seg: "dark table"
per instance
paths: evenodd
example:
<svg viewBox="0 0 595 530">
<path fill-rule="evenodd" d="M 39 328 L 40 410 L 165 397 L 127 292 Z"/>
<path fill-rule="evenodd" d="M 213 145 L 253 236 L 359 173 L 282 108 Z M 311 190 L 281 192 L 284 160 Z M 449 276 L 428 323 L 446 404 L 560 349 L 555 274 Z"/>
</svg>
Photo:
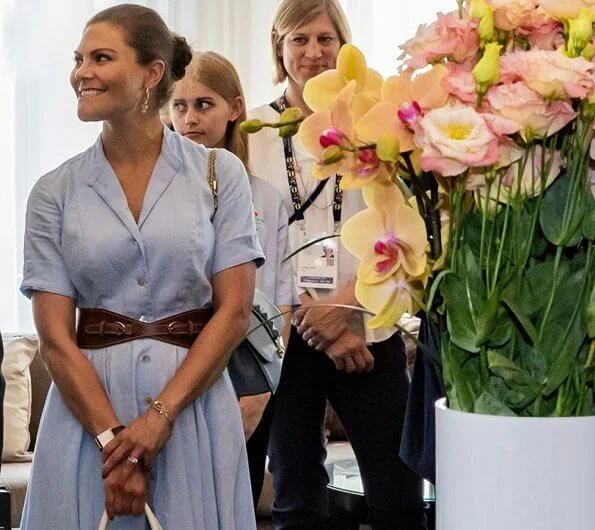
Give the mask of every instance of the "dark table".
<svg viewBox="0 0 595 530">
<path fill-rule="evenodd" d="M 357 463 L 354 457 L 330 463 L 326 466 L 329 479 L 327 490 L 329 504 L 330 530 L 358 530 L 360 524 L 367 524 L 367 509 L 362 482 Z M 435 502 L 434 487 L 428 482 L 424 480 L 424 500 L 428 522 L 428 530 L 434 530 L 435 526 L 434 506 Z"/>
</svg>

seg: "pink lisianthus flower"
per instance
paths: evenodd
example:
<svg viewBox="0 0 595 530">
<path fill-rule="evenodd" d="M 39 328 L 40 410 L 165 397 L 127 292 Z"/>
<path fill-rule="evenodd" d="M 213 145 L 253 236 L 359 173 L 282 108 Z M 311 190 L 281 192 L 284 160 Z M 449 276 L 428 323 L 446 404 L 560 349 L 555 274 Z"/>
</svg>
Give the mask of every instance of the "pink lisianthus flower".
<svg viewBox="0 0 595 530">
<path fill-rule="evenodd" d="M 511 31 L 523 25 L 526 20 L 533 14 L 538 3 L 534 0 L 486 0 L 487 5 L 494 9 L 494 24 L 495 28 L 506 31 Z"/>
<path fill-rule="evenodd" d="M 531 88 L 544 97 L 550 99 L 585 98 L 591 91 L 594 85 L 593 70 L 594 65 L 582 57 L 570 58 L 557 51 L 530 50 L 505 54 L 501 58 L 500 62 L 501 74 L 501 82 L 508 83 L 519 81 L 523 81 Z"/>
<path fill-rule="evenodd" d="M 446 14 L 438 13 L 438 20 L 428 26 L 421 25 L 413 38 L 404 43 L 401 48 L 404 52 L 403 56 L 411 57 L 406 63 L 409 68 L 416 69 L 438 61 L 446 57 L 453 61 L 461 64 L 473 61 L 479 48 L 479 37 L 477 31 L 477 21 L 466 18 L 461 19 L 456 12 Z"/>
<path fill-rule="evenodd" d="M 532 49 L 538 49 L 548 51 L 554 51 L 564 44 L 563 27 L 561 22 L 548 16 L 542 9 L 538 8 L 532 14 L 524 20 L 522 26 L 517 29 L 516 33 L 528 41 Z"/>
<path fill-rule="evenodd" d="M 447 76 L 442 79 L 442 87 L 450 94 L 456 97 L 462 102 L 466 104 L 474 104 L 477 98 L 476 83 L 474 78 L 470 70 L 460 65 L 453 63 L 449 63 L 446 65 L 448 72 Z"/>
<path fill-rule="evenodd" d="M 579 15 L 582 8 L 585 7 L 595 10 L 595 0 L 540 0 L 540 7 L 551 17 L 562 19 L 577 18 Z"/>
<path fill-rule="evenodd" d="M 498 137 L 492 130 L 483 116 L 470 107 L 462 106 L 440 108 L 430 111 L 420 122 L 420 130 L 416 137 L 417 144 L 423 150 L 420 161 L 424 171 L 434 171 L 445 177 L 461 175 L 468 167 L 489 166 L 495 163 L 499 158 Z"/>
<path fill-rule="evenodd" d="M 546 151 L 544 155 L 542 146 L 537 144 L 531 153 L 526 153 L 518 148 L 514 148 L 514 160 L 502 170 L 499 176 L 500 181 L 495 180 L 489 188 L 489 199 L 493 206 L 498 202 L 503 203 L 509 203 L 516 197 L 531 198 L 541 193 L 553 183 L 559 175 L 563 164 L 562 154 L 558 151 Z M 476 174 L 471 176 L 467 182 L 467 189 L 479 191 L 480 197 L 483 196 L 484 200 L 487 189 L 485 174 Z"/>
<path fill-rule="evenodd" d="M 494 113 L 519 123 L 521 135 L 525 140 L 535 137 L 543 138 L 553 134 L 561 129 L 577 116 L 569 102 L 556 101 L 549 103 L 541 96 L 522 82 L 499 85 L 491 88 L 485 96 L 484 101 Z"/>
</svg>

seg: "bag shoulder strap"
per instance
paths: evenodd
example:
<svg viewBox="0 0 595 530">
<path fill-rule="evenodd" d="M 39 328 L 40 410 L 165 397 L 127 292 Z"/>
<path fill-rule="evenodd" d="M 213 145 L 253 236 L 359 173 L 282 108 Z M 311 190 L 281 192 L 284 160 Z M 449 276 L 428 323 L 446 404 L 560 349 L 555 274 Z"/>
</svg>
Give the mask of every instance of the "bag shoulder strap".
<svg viewBox="0 0 595 530">
<path fill-rule="evenodd" d="M 215 166 L 217 154 L 217 150 L 212 148 L 209 152 L 208 167 L 208 182 L 212 192 L 214 207 L 214 212 L 216 213 L 218 206 L 217 180 Z"/>
</svg>

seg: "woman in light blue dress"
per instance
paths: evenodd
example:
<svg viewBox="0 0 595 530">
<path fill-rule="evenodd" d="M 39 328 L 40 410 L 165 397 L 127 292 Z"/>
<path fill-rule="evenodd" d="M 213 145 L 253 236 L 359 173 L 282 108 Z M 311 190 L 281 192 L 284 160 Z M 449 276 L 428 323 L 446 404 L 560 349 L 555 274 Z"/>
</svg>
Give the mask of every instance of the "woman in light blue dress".
<svg viewBox="0 0 595 530">
<path fill-rule="evenodd" d="M 255 528 L 249 477 L 238 403 L 225 368 L 228 355 L 247 329 L 256 268 L 263 260 L 253 221 L 248 180 L 240 160 L 220 149 L 215 163 L 219 182 L 217 212 L 206 177 L 210 150 L 167 130 L 160 122 L 157 109 L 168 99 L 173 81 L 182 77 L 191 54 L 184 40 L 172 35 L 156 12 L 140 6 L 124 5 L 102 11 L 88 22 L 77 50 L 71 82 L 78 98 L 78 116 L 84 121 L 103 121 L 103 130 L 96 144 L 41 178 L 30 194 L 26 224 L 23 292 L 32 299 L 42 354 L 54 379 L 41 423 L 21 528 L 25 530 L 96 530 L 105 508 L 112 519 L 109 529 L 146 529 L 141 513 L 147 501 L 166 530 L 250 530 Z M 148 336 L 96 348 L 78 347 L 75 328 L 75 309 L 88 316 L 91 308 L 110 311 L 125 323 L 121 327 L 134 335 L 143 328 Z M 212 308 L 212 315 L 189 348 L 155 339 L 150 332 L 156 321 L 203 308 Z M 84 334 L 99 327 L 96 340 L 105 340 L 103 323 L 83 328 Z"/>
</svg>

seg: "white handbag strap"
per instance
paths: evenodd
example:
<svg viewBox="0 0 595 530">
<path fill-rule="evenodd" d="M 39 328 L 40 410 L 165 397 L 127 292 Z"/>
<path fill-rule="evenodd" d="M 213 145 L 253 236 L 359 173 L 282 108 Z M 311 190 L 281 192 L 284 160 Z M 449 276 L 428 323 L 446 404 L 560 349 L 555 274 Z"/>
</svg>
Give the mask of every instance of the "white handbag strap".
<svg viewBox="0 0 595 530">
<path fill-rule="evenodd" d="M 155 515 L 152 511 L 148 504 L 145 504 L 145 515 L 149 523 L 151 530 L 164 530 L 160 524 Z M 98 530 L 107 530 L 107 526 L 109 520 L 106 512 L 105 511 L 100 522 Z"/>
</svg>

